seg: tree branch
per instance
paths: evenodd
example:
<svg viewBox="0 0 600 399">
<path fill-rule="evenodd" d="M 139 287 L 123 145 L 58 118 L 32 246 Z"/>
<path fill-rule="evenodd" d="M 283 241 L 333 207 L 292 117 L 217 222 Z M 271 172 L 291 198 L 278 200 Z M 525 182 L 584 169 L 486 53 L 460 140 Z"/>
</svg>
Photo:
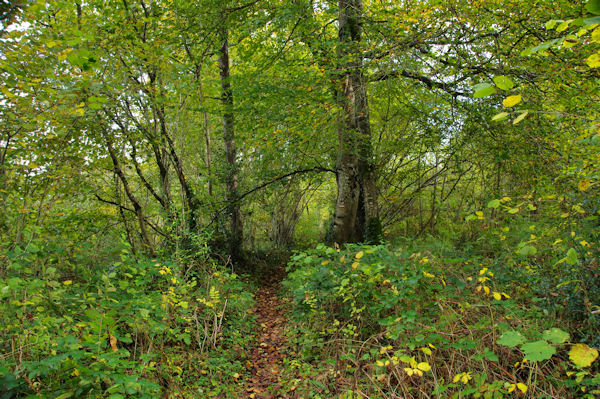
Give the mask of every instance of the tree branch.
<svg viewBox="0 0 600 399">
<path fill-rule="evenodd" d="M 394 70 L 392 71 L 383 73 L 372 76 L 368 78 L 368 82 L 377 82 L 399 77 L 403 77 L 418 81 L 425 84 L 429 89 L 436 88 L 440 89 L 450 94 L 455 97 L 460 96 L 467 96 L 464 92 L 453 89 L 450 84 L 433 80 L 427 77 L 403 70 Z"/>
</svg>

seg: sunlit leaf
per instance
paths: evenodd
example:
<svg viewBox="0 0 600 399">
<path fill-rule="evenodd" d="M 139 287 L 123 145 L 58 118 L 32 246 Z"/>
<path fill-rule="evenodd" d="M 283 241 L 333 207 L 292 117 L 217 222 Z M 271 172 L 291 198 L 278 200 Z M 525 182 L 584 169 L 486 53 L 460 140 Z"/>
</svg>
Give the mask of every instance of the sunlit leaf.
<svg viewBox="0 0 600 399">
<path fill-rule="evenodd" d="M 514 83 L 509 77 L 503 76 L 494 76 L 493 80 L 497 87 L 503 90 L 509 90 L 515 87 Z"/>
<path fill-rule="evenodd" d="M 597 54 L 593 54 L 586 59 L 586 61 L 587 65 L 591 68 L 596 68 L 600 67 L 600 53 L 595 53 Z"/>
<path fill-rule="evenodd" d="M 488 83 L 481 83 L 474 86 L 473 85 L 474 92 L 473 97 L 476 98 L 482 98 L 493 94 L 496 93 L 496 88 L 492 85 Z"/>
<path fill-rule="evenodd" d="M 522 96 L 520 95 L 513 95 L 508 97 L 503 100 L 503 105 L 508 108 L 512 107 L 516 105 L 521 102 L 522 98 Z"/>
<path fill-rule="evenodd" d="M 522 121 L 529 113 L 529 111 L 526 111 L 522 113 L 513 121 L 514 126 L 515 125 Z"/>
<path fill-rule="evenodd" d="M 579 368 L 589 367 L 598 357 L 599 354 L 597 349 L 591 348 L 585 344 L 580 343 L 574 345 L 569 352 L 569 357 L 572 362 Z"/>
</svg>

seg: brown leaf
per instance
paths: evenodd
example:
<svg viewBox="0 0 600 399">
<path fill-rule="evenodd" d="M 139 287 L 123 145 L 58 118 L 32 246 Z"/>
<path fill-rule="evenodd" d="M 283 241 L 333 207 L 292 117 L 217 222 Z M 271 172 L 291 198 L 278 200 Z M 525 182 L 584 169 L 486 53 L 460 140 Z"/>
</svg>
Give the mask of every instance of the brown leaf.
<svg viewBox="0 0 600 399">
<path fill-rule="evenodd" d="M 115 353 L 118 349 L 117 346 L 117 338 L 112 335 L 109 335 L 110 346 Z"/>
</svg>

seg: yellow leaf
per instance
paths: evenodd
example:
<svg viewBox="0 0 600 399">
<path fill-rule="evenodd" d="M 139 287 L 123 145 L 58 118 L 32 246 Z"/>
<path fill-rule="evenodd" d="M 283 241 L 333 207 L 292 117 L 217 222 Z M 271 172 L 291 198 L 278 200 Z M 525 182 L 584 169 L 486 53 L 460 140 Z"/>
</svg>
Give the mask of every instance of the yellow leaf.
<svg viewBox="0 0 600 399">
<path fill-rule="evenodd" d="M 329 262 L 328 260 L 324 260 L 321 264 L 322 266 L 326 266 Z"/>
<path fill-rule="evenodd" d="M 485 286 L 484 285 L 483 289 L 488 296 L 490 292 L 490 291 L 489 287 Z"/>
<path fill-rule="evenodd" d="M 578 182 L 578 189 L 581 191 L 586 191 L 589 187 L 591 184 L 590 180 L 584 179 Z"/>
<path fill-rule="evenodd" d="M 417 367 L 418 369 L 426 372 L 431 370 L 431 366 L 426 362 L 422 362 L 417 365 Z"/>
<path fill-rule="evenodd" d="M 493 295 L 494 299 L 499 300 L 503 299 L 502 298 L 502 295 L 501 294 L 497 292 L 493 292 Z"/>
<path fill-rule="evenodd" d="M 596 68 L 600 67 L 600 53 L 596 53 L 588 57 L 586 61 L 587 65 L 591 68 Z"/>
<path fill-rule="evenodd" d="M 569 357 L 572 362 L 579 368 L 588 367 L 597 359 L 599 354 L 597 350 L 589 347 L 587 344 L 574 344 L 569 352 Z"/>
<path fill-rule="evenodd" d="M 463 376 L 461 378 L 461 382 L 466 385 L 472 378 L 470 372 L 466 373 L 463 373 Z"/>
<path fill-rule="evenodd" d="M 516 384 L 516 387 L 524 394 L 526 393 L 528 388 L 527 385 L 524 384 L 520 382 Z"/>
<path fill-rule="evenodd" d="M 414 370 L 411 368 L 404 368 L 404 370 L 407 374 L 408 376 L 412 376 L 414 374 Z"/>
<path fill-rule="evenodd" d="M 62 284 L 66 285 L 70 285 L 74 282 L 71 280 L 66 280 L 62 282 L 64 283 Z"/>
<path fill-rule="evenodd" d="M 426 354 L 429 355 L 433 354 L 432 353 L 431 349 L 428 348 L 428 347 L 425 347 L 421 348 L 421 351 Z"/>
<path fill-rule="evenodd" d="M 520 95 L 515 95 L 507 97 L 503 101 L 503 105 L 507 108 L 513 107 L 514 106 L 521 102 L 522 98 L 522 96 Z"/>
<path fill-rule="evenodd" d="M 352 265 L 352 269 L 357 269 L 358 265 L 359 267 L 359 262 L 354 262 Z"/>
<path fill-rule="evenodd" d="M 359 259 L 363 257 L 364 253 L 365 252 L 362 251 L 358 252 L 355 256 L 356 259 Z"/>
</svg>

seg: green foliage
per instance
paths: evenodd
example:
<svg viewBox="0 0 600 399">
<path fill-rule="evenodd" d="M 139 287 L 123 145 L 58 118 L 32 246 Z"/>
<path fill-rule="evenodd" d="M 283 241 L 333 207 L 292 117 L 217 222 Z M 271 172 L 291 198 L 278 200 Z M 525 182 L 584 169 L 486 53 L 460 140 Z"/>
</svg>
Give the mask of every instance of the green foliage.
<svg viewBox="0 0 600 399">
<path fill-rule="evenodd" d="M 497 341 L 498 344 L 506 346 L 510 348 L 513 348 L 521 344 L 525 341 L 525 339 L 520 333 L 513 331 L 508 331 L 501 335 L 499 339 Z"/>
<path fill-rule="evenodd" d="M 354 2 L 356 7 L 339 8 L 342 2 L 209 0 L 0 2 L 0 396 L 93 397 L 238 396 L 250 341 L 250 289 L 229 267 L 232 248 L 245 248 L 249 255 L 237 257 L 236 271 L 265 272 L 258 266 L 284 259 L 289 249 L 315 248 L 293 254 L 285 284 L 294 321 L 282 384 L 303 397 L 513 397 L 594 397 L 600 383 L 597 360 L 600 343 L 600 158 L 599 71 L 600 65 L 600 1 L 539 0 L 529 7 L 511 0 L 476 1 Z M 379 214 L 363 226 L 360 213 L 355 236 L 364 233 L 366 245 L 317 246 L 321 241 L 334 245 L 332 223 L 339 183 L 355 189 L 368 171 Z M 240 206 L 245 239 L 231 243 L 228 222 Z M 337 29 L 363 7 L 350 41 Z M 223 36 L 229 37 L 230 75 L 222 75 Z M 224 138 L 224 125 L 236 132 L 231 140 Z M 366 195 L 365 187 L 345 194 Z"/>
<path fill-rule="evenodd" d="M 578 346 L 570 344 L 569 326 L 553 327 L 543 317 L 543 309 L 530 303 L 532 297 L 525 286 L 516 285 L 514 281 L 502 289 L 502 267 L 493 265 L 493 259 L 467 258 L 464 253 L 422 244 L 411 249 L 399 247 L 395 250 L 385 246 L 348 246 L 343 249 L 319 245 L 315 249 L 293 255 L 288 265 L 289 273 L 284 285 L 293 299 L 292 313 L 297 321 L 289 337 L 300 349 L 297 363 L 287 365 L 287 373 L 300 374 L 305 381 L 319 380 L 323 383 L 318 389 L 292 382 L 304 394 L 341 394 L 333 385 L 338 378 L 354 381 L 362 391 L 385 396 L 402 390 L 404 397 L 417 397 L 419 392 L 455 397 L 470 395 L 477 397 L 507 397 L 514 390 L 536 396 L 549 389 L 560 389 L 563 396 L 571 396 L 578 388 L 597 390 L 592 373 L 573 383 L 560 370 L 579 366 L 567 358 L 566 351 L 570 345 L 579 360 Z M 492 375 L 497 367 L 512 371 L 510 377 L 502 380 Z M 461 361 L 454 364 L 450 360 L 461 356 Z M 515 330 L 513 326 L 523 326 L 523 332 Z M 503 291 L 509 289 L 514 293 L 509 295 Z"/>
<path fill-rule="evenodd" d="M 230 350 L 233 346 L 242 344 L 246 338 L 240 332 L 252 301 L 246 287 L 235 274 L 228 273 L 213 263 L 207 263 L 205 270 L 195 270 L 196 277 L 189 277 L 190 269 L 172 262 L 150 259 L 136 260 L 124 249 L 120 261 L 89 271 L 84 275 L 65 274 L 50 266 L 40 270 L 29 267 L 22 262 L 24 255 L 8 258 L 6 277 L 0 278 L 0 333 L 4 358 L 0 376 L 3 395 L 42 395 L 46 397 L 157 397 L 163 392 L 174 392 L 184 383 L 190 392 L 202 389 L 206 392 L 221 392 L 226 387 L 211 385 L 211 379 L 228 379 L 236 370 L 240 370 L 243 359 Z"/>
</svg>

